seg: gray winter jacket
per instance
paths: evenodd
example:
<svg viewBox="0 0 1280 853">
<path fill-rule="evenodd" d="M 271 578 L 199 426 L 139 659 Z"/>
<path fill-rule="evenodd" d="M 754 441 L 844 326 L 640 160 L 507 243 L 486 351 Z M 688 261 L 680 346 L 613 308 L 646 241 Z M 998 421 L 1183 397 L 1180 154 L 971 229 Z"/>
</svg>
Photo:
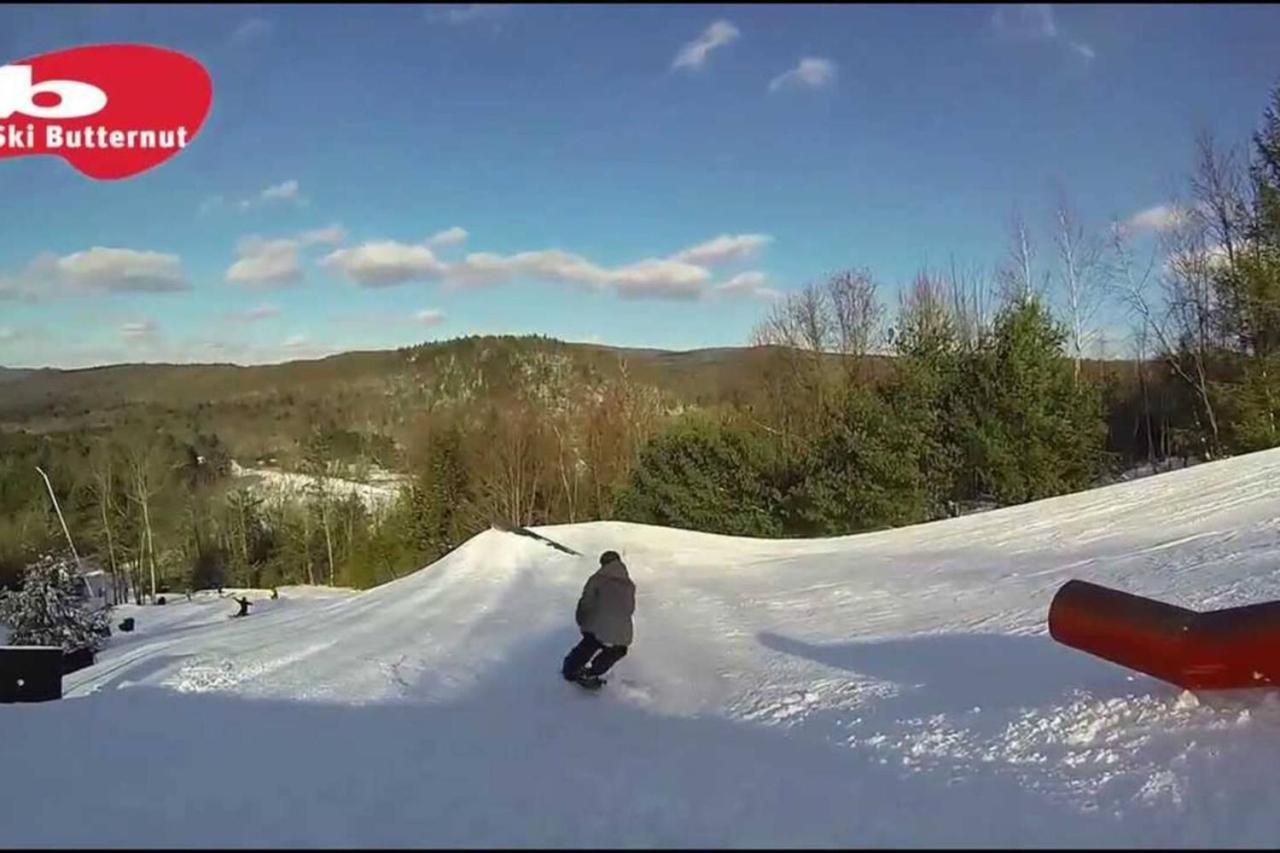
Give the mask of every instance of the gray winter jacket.
<svg viewBox="0 0 1280 853">
<path fill-rule="evenodd" d="M 582 631 L 593 635 L 602 643 L 609 645 L 631 645 L 633 638 L 632 616 L 635 606 L 635 587 L 629 576 L 625 565 L 619 560 L 613 560 L 603 565 L 587 580 L 577 606 L 576 621 Z"/>
</svg>

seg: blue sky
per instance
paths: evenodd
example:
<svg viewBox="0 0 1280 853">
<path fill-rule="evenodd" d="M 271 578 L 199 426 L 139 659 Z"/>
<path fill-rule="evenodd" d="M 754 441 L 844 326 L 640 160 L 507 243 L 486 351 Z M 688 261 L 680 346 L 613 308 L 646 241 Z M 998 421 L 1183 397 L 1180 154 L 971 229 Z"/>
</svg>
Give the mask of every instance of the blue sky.
<svg viewBox="0 0 1280 853">
<path fill-rule="evenodd" d="M 772 299 L 842 267 L 869 267 L 890 299 L 922 264 L 998 264 L 1015 207 L 1031 222 L 1047 263 L 1050 185 L 1061 180 L 1090 225 L 1135 218 L 1153 232 L 1190 163 L 1194 132 L 1203 125 L 1232 143 L 1248 139 L 1280 74 L 1280 9 L 1258 6 L 564 6 L 0 6 L 0 42 L 6 62 L 79 44 L 130 41 L 168 46 L 200 58 L 214 79 L 211 117 L 189 149 L 150 172 L 125 181 L 91 182 L 54 157 L 0 160 L 0 186 L 9 205 L 0 238 L 0 364 L 78 366 L 119 361 L 270 361 L 479 333 L 541 333 L 572 340 L 681 349 L 743 344 Z"/>
</svg>

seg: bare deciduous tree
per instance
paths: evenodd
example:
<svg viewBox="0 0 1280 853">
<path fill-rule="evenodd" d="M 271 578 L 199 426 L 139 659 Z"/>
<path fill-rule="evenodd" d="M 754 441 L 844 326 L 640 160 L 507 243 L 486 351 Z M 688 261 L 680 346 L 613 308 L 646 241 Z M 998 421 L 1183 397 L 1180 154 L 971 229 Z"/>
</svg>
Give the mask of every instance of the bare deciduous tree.
<svg viewBox="0 0 1280 853">
<path fill-rule="evenodd" d="M 1024 302 L 1043 291 L 1043 282 L 1037 280 L 1035 269 L 1035 260 L 1036 254 L 1034 241 L 1029 228 L 1021 213 L 1015 210 L 1011 216 L 1009 223 L 1009 245 L 1004 263 L 997 272 L 997 280 L 1001 287 L 1001 296 L 1005 301 L 1016 302 Z"/>
<path fill-rule="evenodd" d="M 1081 361 L 1086 347 L 1095 336 L 1094 321 L 1103 301 L 1104 291 L 1102 277 L 1105 271 L 1101 242 L 1087 232 L 1064 188 L 1057 186 L 1053 213 L 1054 241 L 1058 257 L 1061 294 L 1068 324 L 1069 340 L 1072 351 L 1075 379 L 1079 380 Z"/>
<path fill-rule="evenodd" d="M 969 350 L 973 350 L 990 327 L 992 315 L 993 292 L 985 272 L 977 266 L 959 267 L 953 257 L 950 261 L 946 284 L 950 302 L 950 311 L 958 342 Z"/>
<path fill-rule="evenodd" d="M 1199 403 L 1210 440 L 1205 450 L 1206 458 L 1213 457 L 1219 445 L 1219 428 L 1210 385 L 1209 360 L 1212 347 L 1211 320 L 1214 311 L 1211 269 L 1215 257 L 1208 251 L 1203 226 L 1193 218 L 1188 218 L 1169 231 L 1161 242 L 1166 261 L 1158 278 L 1162 287 L 1162 304 L 1150 293 L 1150 283 L 1155 266 L 1155 254 L 1140 274 L 1136 268 L 1129 236 L 1123 226 L 1116 224 L 1111 228 L 1111 244 L 1118 291 L 1145 331 L 1153 337 L 1163 359 L 1192 392 Z M 1201 411 L 1196 411 L 1196 419 L 1200 421 Z"/>
</svg>

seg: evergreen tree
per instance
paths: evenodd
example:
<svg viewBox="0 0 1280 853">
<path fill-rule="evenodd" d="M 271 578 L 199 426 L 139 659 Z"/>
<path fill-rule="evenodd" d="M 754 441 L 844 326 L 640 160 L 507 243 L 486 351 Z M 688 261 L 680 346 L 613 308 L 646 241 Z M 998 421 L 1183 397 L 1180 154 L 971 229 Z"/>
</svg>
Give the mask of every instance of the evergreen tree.
<svg viewBox="0 0 1280 853">
<path fill-rule="evenodd" d="M 622 520 L 726 534 L 765 537 L 782 535 L 778 490 L 773 479 L 773 460 L 770 446 L 759 435 L 743 427 L 702 417 L 684 418 L 645 446 L 627 484 L 622 488 L 615 502 L 615 516 Z"/>
<path fill-rule="evenodd" d="M 1105 432 L 1099 392 L 1092 384 L 1074 380 L 1072 365 L 1063 352 L 1066 334 L 1035 296 L 1009 303 L 997 317 L 994 332 L 975 354 L 969 374 L 971 384 L 959 416 L 960 440 L 975 481 L 984 492 L 1003 504 L 1019 503 L 1086 488 L 1102 469 Z"/>
<path fill-rule="evenodd" d="M 413 485 L 412 500 L 415 518 L 414 525 L 418 548 L 432 559 L 444 555 L 461 543 L 469 532 L 465 521 L 469 504 L 469 479 L 464 453 L 461 430 L 454 423 L 440 429 L 432 435 L 426 450 L 421 472 Z"/>
<path fill-rule="evenodd" d="M 822 434 L 817 437 L 803 459 L 801 480 L 788 491 L 785 502 L 788 531 L 813 536 L 841 535 L 917 522 L 925 519 L 928 512 L 928 491 L 920 467 L 920 451 L 925 442 L 918 422 L 898 417 L 876 393 L 860 389 L 849 390 Z"/>
<path fill-rule="evenodd" d="M 0 622 L 10 628 L 9 643 L 13 645 L 59 646 L 67 652 L 87 647 L 98 651 L 109 628 L 109 612 L 107 608 L 89 610 L 83 606 L 81 594 L 85 584 L 76 566 L 69 560 L 46 554 L 25 569 L 21 591 L 7 593 L 0 601 Z"/>
</svg>

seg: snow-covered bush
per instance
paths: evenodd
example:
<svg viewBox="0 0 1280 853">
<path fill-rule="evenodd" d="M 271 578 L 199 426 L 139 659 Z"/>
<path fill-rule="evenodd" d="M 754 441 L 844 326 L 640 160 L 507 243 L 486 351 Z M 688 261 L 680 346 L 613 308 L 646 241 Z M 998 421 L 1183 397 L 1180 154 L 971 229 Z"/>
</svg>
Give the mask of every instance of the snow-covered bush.
<svg viewBox="0 0 1280 853">
<path fill-rule="evenodd" d="M 0 622 L 9 628 L 8 644 L 59 646 L 66 652 L 88 647 L 97 652 L 108 632 L 110 618 L 108 609 L 90 610 L 85 607 L 80 594 L 84 583 L 75 565 L 67 559 L 46 555 L 24 569 L 23 584 L 20 591 L 7 593 L 0 600 Z"/>
</svg>

